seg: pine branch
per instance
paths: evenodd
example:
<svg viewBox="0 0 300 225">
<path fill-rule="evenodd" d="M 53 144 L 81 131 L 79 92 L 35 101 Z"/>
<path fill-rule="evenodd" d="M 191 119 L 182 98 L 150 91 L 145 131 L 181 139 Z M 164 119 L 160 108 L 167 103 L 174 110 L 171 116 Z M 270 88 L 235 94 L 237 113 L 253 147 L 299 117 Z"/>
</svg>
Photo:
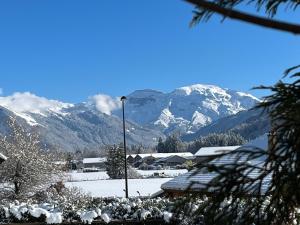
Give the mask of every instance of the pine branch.
<svg viewBox="0 0 300 225">
<path fill-rule="evenodd" d="M 290 23 L 262 17 L 249 14 L 235 10 L 223 7 L 216 4 L 215 3 L 203 0 L 184 0 L 198 7 L 223 15 L 224 17 L 228 17 L 234 19 L 239 20 L 253 24 L 273 29 L 287 32 L 295 34 L 300 34 L 300 25 L 298 24 L 294 24 Z"/>
</svg>

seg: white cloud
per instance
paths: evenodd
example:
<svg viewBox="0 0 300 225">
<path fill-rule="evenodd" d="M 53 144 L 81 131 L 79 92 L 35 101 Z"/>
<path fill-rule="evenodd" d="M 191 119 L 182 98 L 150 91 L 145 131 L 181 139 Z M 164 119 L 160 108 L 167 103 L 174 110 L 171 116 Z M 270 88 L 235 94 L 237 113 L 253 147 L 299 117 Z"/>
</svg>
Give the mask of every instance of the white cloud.
<svg viewBox="0 0 300 225">
<path fill-rule="evenodd" d="M 119 98 L 113 98 L 110 96 L 103 94 L 99 94 L 91 97 L 88 99 L 94 102 L 96 107 L 99 111 L 108 115 L 112 115 L 111 114 L 112 111 L 120 108 L 121 106 L 121 100 L 120 102 Z"/>
<path fill-rule="evenodd" d="M 59 113 L 62 108 L 66 108 L 71 106 L 71 104 L 61 102 L 54 100 L 49 100 L 43 97 L 40 97 L 33 94 L 29 92 L 19 93 L 21 92 L 16 92 L 10 96 L 0 97 L 0 105 L 18 113 L 35 113 L 43 115 L 45 115 L 45 113 L 50 111 L 54 112 Z"/>
</svg>

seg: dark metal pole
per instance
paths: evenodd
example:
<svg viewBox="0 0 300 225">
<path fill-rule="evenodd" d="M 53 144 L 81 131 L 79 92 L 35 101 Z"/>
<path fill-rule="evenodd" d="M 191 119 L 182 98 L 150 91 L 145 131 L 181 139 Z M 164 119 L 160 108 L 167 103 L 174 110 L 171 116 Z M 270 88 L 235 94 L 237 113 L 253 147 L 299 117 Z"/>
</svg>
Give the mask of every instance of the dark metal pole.
<svg viewBox="0 0 300 225">
<path fill-rule="evenodd" d="M 128 185 L 127 168 L 127 158 L 126 141 L 125 120 L 124 105 L 124 101 L 125 103 L 126 97 L 124 96 L 121 97 L 122 104 L 123 120 L 123 136 L 124 152 L 125 168 L 125 197 L 128 198 Z"/>
</svg>

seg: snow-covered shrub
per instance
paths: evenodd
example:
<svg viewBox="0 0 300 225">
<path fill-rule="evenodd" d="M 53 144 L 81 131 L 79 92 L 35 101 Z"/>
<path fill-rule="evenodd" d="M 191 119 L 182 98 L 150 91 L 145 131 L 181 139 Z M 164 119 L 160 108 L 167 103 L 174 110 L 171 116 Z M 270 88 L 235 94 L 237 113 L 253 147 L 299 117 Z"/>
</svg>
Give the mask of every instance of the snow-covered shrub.
<svg viewBox="0 0 300 225">
<path fill-rule="evenodd" d="M 136 169 L 130 166 L 128 166 L 127 173 L 129 179 L 136 179 L 144 177 L 139 173 L 138 172 Z"/>
<path fill-rule="evenodd" d="M 159 198 L 155 199 L 148 199 L 132 198 L 128 199 L 124 198 L 99 198 L 95 199 L 89 198 L 85 200 L 80 200 L 80 195 L 78 203 L 74 198 L 71 202 L 67 197 L 64 201 L 61 199 L 56 199 L 54 202 L 53 199 L 49 198 L 52 202 L 46 203 L 42 203 L 34 202 L 37 200 L 31 200 L 25 203 L 20 203 L 16 201 L 12 203 L 7 203 L 0 205 L 0 222 L 8 222 L 12 223 L 17 222 L 45 222 L 48 224 L 56 224 L 64 222 L 82 222 L 90 225 L 95 220 L 103 221 L 103 222 L 108 223 L 115 220 L 120 221 L 130 220 L 143 221 L 150 219 L 158 219 L 162 221 L 170 222 L 173 217 L 171 210 L 173 202 L 168 199 Z"/>
</svg>

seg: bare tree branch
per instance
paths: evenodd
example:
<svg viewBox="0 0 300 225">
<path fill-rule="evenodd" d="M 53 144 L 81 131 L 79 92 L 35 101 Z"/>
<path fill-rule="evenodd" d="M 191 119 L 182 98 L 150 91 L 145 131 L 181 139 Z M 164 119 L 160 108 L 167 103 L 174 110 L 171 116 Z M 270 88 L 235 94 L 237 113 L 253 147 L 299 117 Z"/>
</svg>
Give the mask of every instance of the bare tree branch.
<svg viewBox="0 0 300 225">
<path fill-rule="evenodd" d="M 256 16 L 235 10 L 223 7 L 216 4 L 212 2 L 210 2 L 203 0 L 185 0 L 185 1 L 194 5 L 198 7 L 203 8 L 222 15 L 225 17 L 228 17 L 234 19 L 239 20 L 253 24 L 269 28 L 287 32 L 295 34 L 300 34 L 300 25 L 298 24 L 294 24 L 267 18 Z"/>
</svg>

